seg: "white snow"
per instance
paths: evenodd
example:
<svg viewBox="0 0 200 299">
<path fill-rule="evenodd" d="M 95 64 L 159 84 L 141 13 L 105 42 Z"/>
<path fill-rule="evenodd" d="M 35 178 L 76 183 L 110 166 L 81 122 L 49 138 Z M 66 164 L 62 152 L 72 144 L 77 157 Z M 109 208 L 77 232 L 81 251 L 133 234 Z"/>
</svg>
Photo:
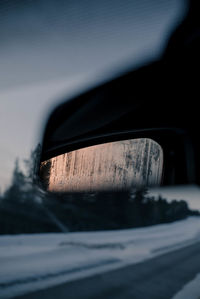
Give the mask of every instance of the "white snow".
<svg viewBox="0 0 200 299">
<path fill-rule="evenodd" d="M 183 287 L 172 299 L 199 299 L 200 297 L 200 272 L 195 278 Z"/>
<path fill-rule="evenodd" d="M 0 236 L 0 298 L 10 298 L 34 290 L 43 288 L 64 282 L 95 274 L 100 272 L 118 268 L 130 264 L 136 263 L 163 253 L 172 250 L 200 241 L 200 217 L 189 217 L 188 219 L 168 224 L 156 225 L 151 227 L 132 229 L 111 231 L 91 232 L 61 233 L 37 234 L 5 236 Z"/>
</svg>

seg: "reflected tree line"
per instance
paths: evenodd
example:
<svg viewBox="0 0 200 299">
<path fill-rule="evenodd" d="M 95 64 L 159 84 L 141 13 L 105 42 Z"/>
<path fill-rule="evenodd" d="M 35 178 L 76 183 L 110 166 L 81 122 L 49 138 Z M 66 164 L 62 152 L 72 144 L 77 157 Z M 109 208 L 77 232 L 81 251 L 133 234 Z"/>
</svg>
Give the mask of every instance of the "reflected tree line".
<svg viewBox="0 0 200 299">
<path fill-rule="evenodd" d="M 161 196 L 157 198 L 150 195 L 146 189 L 118 192 L 73 193 L 51 193 L 45 192 L 39 184 L 35 169 L 38 164 L 38 160 L 40 152 L 40 145 L 32 153 L 29 161 L 25 161 L 27 171 L 25 172 L 20 169 L 18 161 L 16 163 L 11 184 L 4 193 L 0 197 L 0 234 L 13 234 L 30 233 L 53 232 L 85 231 L 100 230 L 106 230 L 132 228 L 149 226 L 163 223 L 167 223 L 187 218 L 189 216 L 200 216 L 200 211 L 190 210 L 186 201 L 182 200 L 173 200 L 169 202 Z"/>
</svg>

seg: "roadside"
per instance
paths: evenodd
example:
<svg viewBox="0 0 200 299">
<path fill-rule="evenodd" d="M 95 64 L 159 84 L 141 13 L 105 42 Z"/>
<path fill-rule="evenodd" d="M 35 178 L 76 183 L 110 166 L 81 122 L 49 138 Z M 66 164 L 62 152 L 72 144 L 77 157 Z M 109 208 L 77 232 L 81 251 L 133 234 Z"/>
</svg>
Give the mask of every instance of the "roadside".
<svg viewBox="0 0 200 299">
<path fill-rule="evenodd" d="M 137 264 L 141 262 L 168 252 L 194 244 L 200 241 L 200 221 L 199 217 L 191 217 L 187 219 L 168 224 L 156 225 L 151 227 L 113 231 L 65 233 L 33 234 L 26 235 L 0 236 L 0 290 L 1 298 L 11 298 L 17 295 L 21 295 L 33 291 L 47 288 L 51 286 L 91 276 L 109 271 L 133 264 Z"/>
<path fill-rule="evenodd" d="M 189 299 L 187 298 L 194 299 L 200 299 L 200 273 L 196 275 L 195 278 L 185 285 L 172 299 Z"/>
<path fill-rule="evenodd" d="M 31 292 L 26 295 L 18 296 L 17 299 L 53 299 L 59 297 L 59 299 L 65 299 L 67 293 L 67 297 L 71 299 L 103 299 L 107 298 L 124 299 L 138 299 L 142 298 L 155 299 L 170 299 L 188 284 L 200 271 L 200 242 L 197 243 L 159 256 L 158 256 L 136 264 L 126 266 L 112 271 L 96 274 L 90 277 L 87 277 L 69 282 L 61 283 L 59 285 L 36 291 Z M 184 298 L 193 298 L 188 292 Z"/>
</svg>

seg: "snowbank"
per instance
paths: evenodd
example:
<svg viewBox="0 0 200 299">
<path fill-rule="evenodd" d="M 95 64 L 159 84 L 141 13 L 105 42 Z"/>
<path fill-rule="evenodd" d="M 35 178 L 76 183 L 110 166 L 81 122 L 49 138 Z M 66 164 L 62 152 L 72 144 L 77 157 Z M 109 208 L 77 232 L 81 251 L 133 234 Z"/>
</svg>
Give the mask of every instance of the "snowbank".
<svg viewBox="0 0 200 299">
<path fill-rule="evenodd" d="M 200 217 L 190 217 L 188 219 L 171 223 L 142 228 L 111 231 L 94 232 L 58 233 L 24 235 L 4 236 L 0 236 L 0 298 L 8 298 L 25 293 L 29 291 L 38 289 L 87 276 L 117 268 L 130 264 L 140 262 L 151 257 L 188 245 L 194 242 L 200 241 Z"/>
<path fill-rule="evenodd" d="M 200 297 L 200 288 L 199 290 L 200 282 L 200 272 L 195 278 L 183 287 L 172 299 L 189 299 L 187 298 L 194 299 L 199 299 Z"/>
</svg>

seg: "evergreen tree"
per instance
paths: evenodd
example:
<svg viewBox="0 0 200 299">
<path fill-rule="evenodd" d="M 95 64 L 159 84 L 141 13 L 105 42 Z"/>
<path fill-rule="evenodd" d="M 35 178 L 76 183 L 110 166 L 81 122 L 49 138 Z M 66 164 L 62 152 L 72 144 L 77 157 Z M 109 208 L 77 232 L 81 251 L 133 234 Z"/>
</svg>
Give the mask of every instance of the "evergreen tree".
<svg viewBox="0 0 200 299">
<path fill-rule="evenodd" d="M 24 160 L 26 166 L 27 172 L 27 177 L 33 185 L 34 184 L 38 184 L 39 182 L 38 176 L 39 170 L 40 159 L 41 151 L 41 146 L 39 143 L 36 148 L 32 151 L 29 159 L 28 160 Z"/>
<path fill-rule="evenodd" d="M 15 165 L 12 177 L 11 186 L 6 190 L 4 195 L 4 199 L 8 201 L 20 202 L 24 200 L 24 191 L 26 190 L 27 182 L 26 177 L 22 171 L 20 169 L 19 164 L 19 160 L 17 159 L 16 158 Z"/>
</svg>

